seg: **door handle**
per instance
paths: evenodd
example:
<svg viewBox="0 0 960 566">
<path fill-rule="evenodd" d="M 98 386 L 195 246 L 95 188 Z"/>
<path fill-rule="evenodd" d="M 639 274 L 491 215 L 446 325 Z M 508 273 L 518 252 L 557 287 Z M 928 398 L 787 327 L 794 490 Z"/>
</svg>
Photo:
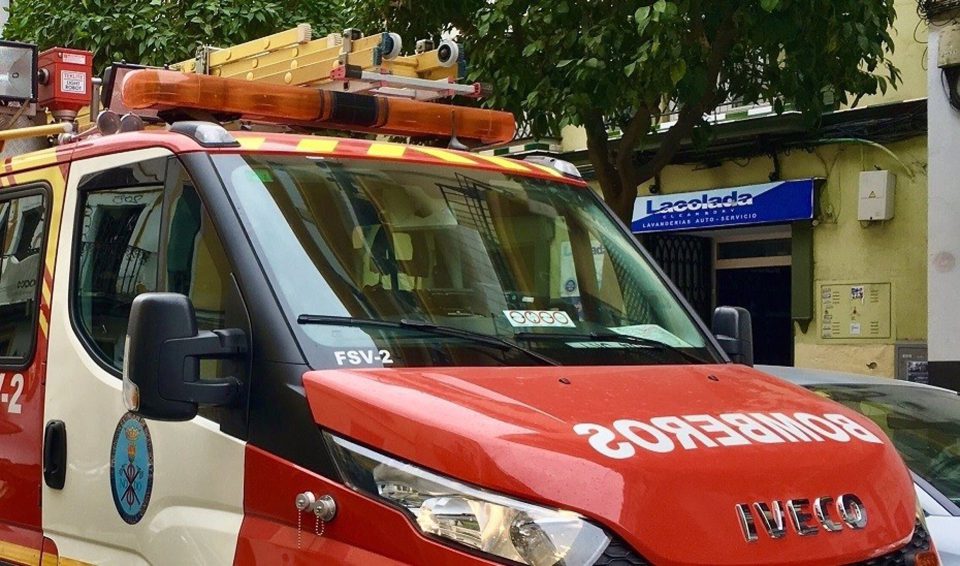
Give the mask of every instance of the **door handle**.
<svg viewBox="0 0 960 566">
<path fill-rule="evenodd" d="M 52 420 L 47 422 L 45 427 L 43 447 L 43 473 L 45 482 L 50 488 L 61 490 L 65 484 L 67 449 L 67 440 L 65 423 L 60 420 Z"/>
</svg>

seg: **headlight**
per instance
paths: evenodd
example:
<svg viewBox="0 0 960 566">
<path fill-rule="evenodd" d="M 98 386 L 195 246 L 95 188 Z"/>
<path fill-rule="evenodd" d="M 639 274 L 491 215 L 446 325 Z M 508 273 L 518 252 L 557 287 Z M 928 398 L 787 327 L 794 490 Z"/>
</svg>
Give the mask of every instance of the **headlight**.
<svg viewBox="0 0 960 566">
<path fill-rule="evenodd" d="M 342 475 L 351 488 L 385 500 L 409 512 L 422 532 L 502 558 L 533 566 L 576 566 L 591 565 L 602 555 L 611 538 L 600 528 L 586 521 L 576 513 L 537 506 L 468 486 L 394 459 L 330 434 L 325 434 Z"/>
</svg>

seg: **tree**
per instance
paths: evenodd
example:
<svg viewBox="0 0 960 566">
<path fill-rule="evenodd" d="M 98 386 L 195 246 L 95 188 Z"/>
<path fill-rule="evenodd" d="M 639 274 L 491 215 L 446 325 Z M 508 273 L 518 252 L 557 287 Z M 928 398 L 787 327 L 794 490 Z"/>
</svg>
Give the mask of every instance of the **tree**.
<svg viewBox="0 0 960 566">
<path fill-rule="evenodd" d="M 343 26 L 341 0 L 320 2 L 309 0 L 32 0 L 13 2 L 10 18 L 4 30 L 4 38 L 36 43 L 43 49 L 57 45 L 93 51 L 97 70 L 110 62 L 123 60 L 150 65 L 160 65 L 185 60 L 195 55 L 197 44 L 231 45 L 293 27 L 300 23 L 314 23 L 314 33 L 339 32 Z"/>
<path fill-rule="evenodd" d="M 895 18 L 894 0 L 549 0 L 531 2 L 494 0 L 477 2 L 442 2 L 446 12 L 429 16 L 430 24 L 442 17 L 462 34 L 474 78 L 496 86 L 487 104 L 507 109 L 529 121 L 535 135 L 554 134 L 564 125 L 583 125 L 587 131 L 588 153 L 605 199 L 620 217 L 629 221 L 638 186 L 669 164 L 685 139 L 704 139 L 710 128 L 702 117 L 727 100 L 772 103 L 778 112 L 789 102 L 813 119 L 832 106 L 827 100 L 847 102 L 897 84 L 900 74 L 886 56 L 894 47 L 888 31 Z M 366 12 L 354 10 L 354 14 L 378 13 L 369 25 L 385 20 L 404 30 L 424 21 L 410 0 L 379 0 Z M 675 114 L 676 122 L 658 140 L 650 158 L 639 162 L 636 149 L 650 146 L 654 128 L 666 114 Z"/>
</svg>

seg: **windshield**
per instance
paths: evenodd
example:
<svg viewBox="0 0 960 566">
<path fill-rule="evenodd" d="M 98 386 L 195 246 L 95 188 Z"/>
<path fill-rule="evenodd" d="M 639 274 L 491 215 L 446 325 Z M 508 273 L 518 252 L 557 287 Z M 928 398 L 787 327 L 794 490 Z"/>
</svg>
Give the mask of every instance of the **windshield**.
<svg viewBox="0 0 960 566">
<path fill-rule="evenodd" d="M 952 501 L 960 506 L 960 397 L 953 393 L 941 390 L 890 385 L 854 384 L 818 385 L 809 388 L 866 415 L 886 432 L 911 470 L 931 484 Z"/>
<path fill-rule="evenodd" d="M 688 363 L 692 360 L 716 361 L 698 327 L 588 188 L 498 172 L 390 161 L 266 155 L 218 155 L 213 157 L 289 316 L 331 365 L 377 365 L 408 366 L 537 364 L 546 357 L 564 364 Z M 511 342 L 503 347 L 483 338 L 491 336 Z M 543 353 L 540 360 L 523 349 Z"/>
</svg>

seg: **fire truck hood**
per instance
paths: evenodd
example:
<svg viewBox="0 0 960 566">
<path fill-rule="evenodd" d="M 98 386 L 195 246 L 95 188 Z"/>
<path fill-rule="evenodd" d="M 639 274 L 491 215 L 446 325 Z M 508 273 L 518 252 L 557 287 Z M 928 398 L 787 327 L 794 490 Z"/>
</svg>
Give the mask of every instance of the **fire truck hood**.
<svg viewBox="0 0 960 566">
<path fill-rule="evenodd" d="M 905 466 L 879 428 L 861 416 L 805 390 L 740 365 L 705 366 L 444 368 L 334 370 L 307 372 L 302 379 L 315 421 L 326 430 L 444 475 L 526 501 L 579 512 L 621 537 L 648 560 L 657 564 L 797 564 L 850 563 L 888 552 L 906 543 L 913 530 L 916 513 L 912 483 Z M 736 506 L 780 502 L 806 500 L 816 534 L 800 536 L 786 513 L 786 535 L 776 539 L 769 536 L 761 519 L 754 514 L 757 541 L 748 542 Z M 866 512 L 867 524 L 858 530 L 843 522 L 835 501 L 846 493 L 856 495 Z M 817 520 L 812 507 L 816 499 L 829 497 L 828 519 L 842 528 L 830 532 Z M 794 425 L 792 434 L 773 420 Z"/>
</svg>

